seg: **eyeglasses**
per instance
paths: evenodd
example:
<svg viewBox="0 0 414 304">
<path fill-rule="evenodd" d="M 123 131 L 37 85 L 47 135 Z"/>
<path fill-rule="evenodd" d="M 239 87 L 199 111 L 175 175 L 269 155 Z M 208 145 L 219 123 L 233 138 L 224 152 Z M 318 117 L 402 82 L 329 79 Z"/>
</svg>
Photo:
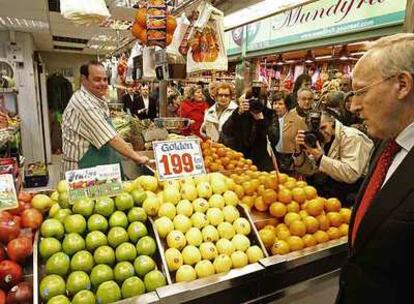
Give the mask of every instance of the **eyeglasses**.
<svg viewBox="0 0 414 304">
<path fill-rule="evenodd" d="M 217 94 L 217 97 L 228 97 L 231 95 L 229 94 Z"/>
<path fill-rule="evenodd" d="M 399 74 L 396 74 L 392 75 L 383 79 L 373 83 L 365 87 L 354 91 L 350 91 L 349 93 L 349 97 L 355 97 L 353 96 L 359 97 L 365 95 L 369 90 L 370 89 L 391 79 L 398 75 Z"/>
</svg>

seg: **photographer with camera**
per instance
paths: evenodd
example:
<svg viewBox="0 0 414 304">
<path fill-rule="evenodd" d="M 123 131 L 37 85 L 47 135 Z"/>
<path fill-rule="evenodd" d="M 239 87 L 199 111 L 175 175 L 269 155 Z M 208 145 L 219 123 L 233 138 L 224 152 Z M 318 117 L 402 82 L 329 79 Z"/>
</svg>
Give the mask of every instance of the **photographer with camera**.
<svg viewBox="0 0 414 304">
<path fill-rule="evenodd" d="M 278 118 L 275 112 L 264 105 L 267 103 L 267 92 L 259 87 L 255 85 L 252 90 L 248 90 L 239 100 L 239 105 L 238 107 L 223 126 L 220 136 L 220 141 L 227 146 L 235 150 L 244 154 L 245 158 L 251 159 L 260 171 L 270 171 L 274 170 L 271 158 L 267 150 L 268 140 L 273 151 L 279 139 L 279 125 Z"/>
<path fill-rule="evenodd" d="M 318 193 L 322 196 L 329 197 L 337 197 L 341 200 L 343 204 L 349 206 L 353 204 L 355 196 L 359 189 L 363 176 L 366 172 L 373 147 L 373 143 L 365 134 L 354 128 L 344 126 L 341 122 L 337 120 L 327 112 L 310 111 L 307 118 L 308 131 L 300 130 L 296 137 L 296 151 L 294 155 L 294 160 L 296 171 L 308 177 L 309 182 L 318 189 Z"/>
</svg>

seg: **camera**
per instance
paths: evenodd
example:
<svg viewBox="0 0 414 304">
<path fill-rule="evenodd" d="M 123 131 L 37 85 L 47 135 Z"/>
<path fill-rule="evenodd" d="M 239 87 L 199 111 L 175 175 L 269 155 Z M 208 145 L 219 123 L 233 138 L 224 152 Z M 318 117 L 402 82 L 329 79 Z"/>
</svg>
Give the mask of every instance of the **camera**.
<svg viewBox="0 0 414 304">
<path fill-rule="evenodd" d="M 250 97 L 246 95 L 246 99 L 248 99 L 249 103 L 250 111 L 257 114 L 262 112 L 264 108 L 265 107 L 263 102 L 260 97 L 261 93 L 261 82 L 259 81 L 253 81 L 252 86 L 251 93 Z"/>
<path fill-rule="evenodd" d="M 305 132 L 305 136 L 304 140 L 306 145 L 313 148 L 316 148 L 318 140 L 320 143 L 323 139 L 323 135 L 320 132 L 321 116 L 321 112 L 317 111 L 310 111 L 307 116 L 306 118 L 306 122 L 308 127 L 308 131 Z"/>
</svg>

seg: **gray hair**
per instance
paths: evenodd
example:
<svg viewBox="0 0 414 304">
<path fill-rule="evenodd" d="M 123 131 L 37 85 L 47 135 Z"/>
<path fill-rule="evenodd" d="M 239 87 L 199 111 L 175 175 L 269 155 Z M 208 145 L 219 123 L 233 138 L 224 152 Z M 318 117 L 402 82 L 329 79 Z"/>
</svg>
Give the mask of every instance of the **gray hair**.
<svg viewBox="0 0 414 304">
<path fill-rule="evenodd" d="M 335 108 L 339 108 L 343 103 L 345 99 L 345 95 L 344 92 L 340 91 L 335 91 L 329 93 L 328 92 L 326 105 L 329 107 Z"/>
<path fill-rule="evenodd" d="M 301 93 L 306 92 L 306 91 L 312 93 L 313 96 L 314 94 L 314 93 L 310 88 L 304 87 L 302 88 L 300 88 L 297 93 L 297 97 L 299 97 Z"/>
<path fill-rule="evenodd" d="M 411 72 L 409 73 L 414 74 L 414 33 L 401 33 L 390 36 L 384 37 L 368 45 L 367 48 L 368 52 L 363 56 L 367 58 L 372 57 L 376 57 L 381 64 L 378 64 L 379 70 L 383 77 L 390 77 L 402 71 Z"/>
</svg>

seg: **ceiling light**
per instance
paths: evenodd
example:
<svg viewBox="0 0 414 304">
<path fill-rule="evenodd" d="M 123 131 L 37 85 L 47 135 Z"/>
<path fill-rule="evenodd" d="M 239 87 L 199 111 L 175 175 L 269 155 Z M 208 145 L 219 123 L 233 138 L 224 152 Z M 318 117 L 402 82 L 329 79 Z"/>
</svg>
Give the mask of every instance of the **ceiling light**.
<svg viewBox="0 0 414 304">
<path fill-rule="evenodd" d="M 308 50 L 304 59 L 304 62 L 309 64 L 314 62 L 315 60 L 314 55 L 313 55 L 311 50 Z"/>
<path fill-rule="evenodd" d="M 34 31 L 43 30 L 47 30 L 49 29 L 49 25 L 48 23 L 43 21 L 30 19 L 18 18 L 8 16 L 2 17 L 0 17 L 0 25 L 10 30 Z"/>
</svg>

